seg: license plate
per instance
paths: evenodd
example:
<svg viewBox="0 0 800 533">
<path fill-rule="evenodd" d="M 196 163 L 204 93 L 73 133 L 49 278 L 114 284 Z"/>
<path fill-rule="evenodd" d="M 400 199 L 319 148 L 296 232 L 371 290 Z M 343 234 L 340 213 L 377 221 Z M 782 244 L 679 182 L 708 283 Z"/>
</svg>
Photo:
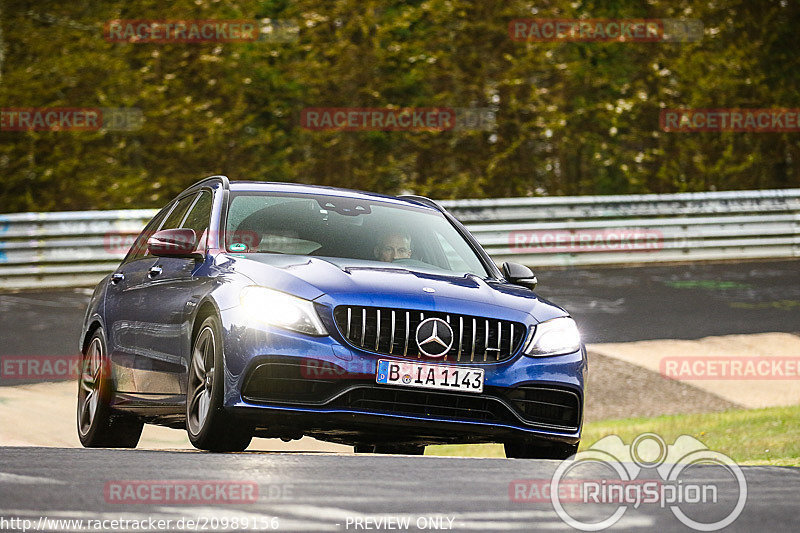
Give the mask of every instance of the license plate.
<svg viewBox="0 0 800 533">
<path fill-rule="evenodd" d="M 409 362 L 379 360 L 376 375 L 376 382 L 381 384 L 476 393 L 482 393 L 484 380 L 484 369 Z"/>
</svg>

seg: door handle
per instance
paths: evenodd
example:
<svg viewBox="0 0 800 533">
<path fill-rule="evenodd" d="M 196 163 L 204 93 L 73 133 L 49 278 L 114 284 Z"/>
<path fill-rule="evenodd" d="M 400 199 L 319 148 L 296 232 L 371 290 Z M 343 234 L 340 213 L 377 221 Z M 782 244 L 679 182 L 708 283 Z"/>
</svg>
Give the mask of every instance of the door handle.
<svg viewBox="0 0 800 533">
<path fill-rule="evenodd" d="M 150 268 L 148 272 L 148 277 L 153 278 L 161 274 L 163 270 L 161 266 L 157 265 L 154 265 L 154 266 Z"/>
<path fill-rule="evenodd" d="M 124 280 L 124 274 L 118 272 L 111 275 L 110 282 L 115 285 L 119 283 Z"/>
</svg>

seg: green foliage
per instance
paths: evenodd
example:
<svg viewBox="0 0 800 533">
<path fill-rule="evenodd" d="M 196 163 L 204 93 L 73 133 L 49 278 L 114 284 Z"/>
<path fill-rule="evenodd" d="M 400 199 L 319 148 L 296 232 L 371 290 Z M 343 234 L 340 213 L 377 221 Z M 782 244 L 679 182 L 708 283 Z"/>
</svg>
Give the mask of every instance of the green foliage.
<svg viewBox="0 0 800 533">
<path fill-rule="evenodd" d="M 709 449 L 726 454 L 739 464 L 792 466 L 800 466 L 800 406 L 789 406 L 760 409 L 738 410 L 715 413 L 670 415 L 652 418 L 637 418 L 592 422 L 585 425 L 579 451 L 584 451 L 597 441 L 608 435 L 618 435 L 626 444 L 630 444 L 639 434 L 651 432 L 658 434 L 670 445 L 681 435 L 690 435 L 704 443 Z M 482 457 L 505 457 L 503 446 L 496 444 L 479 444 L 475 445 L 447 445 L 426 447 L 426 455 Z M 748 438 L 741 438 L 744 433 Z"/>
<path fill-rule="evenodd" d="M 206 175 L 225 173 L 232 178 L 302 182 L 394 193 L 409 191 L 438 198 L 667 192 L 800 186 L 800 135 L 796 133 L 669 133 L 659 130 L 659 111 L 664 108 L 800 107 L 800 72 L 795 68 L 800 7 L 797 2 L 739 0 L 568 1 L 480 0 L 294 0 L 73 0 L 0 0 L 0 107 L 113 107 L 142 109 L 145 121 L 137 131 L 0 131 L 0 212 L 160 206 L 189 184 Z M 704 39 L 687 43 L 516 42 L 508 37 L 508 21 L 525 17 L 604 18 L 699 18 L 705 25 Z M 311 131 L 299 125 L 302 108 L 328 107 L 490 107 L 497 116 L 492 131 L 388 132 Z M 111 19 L 265 19 L 291 21 L 301 28 L 297 40 L 226 43 L 115 43 L 103 39 L 103 25 Z"/>
</svg>

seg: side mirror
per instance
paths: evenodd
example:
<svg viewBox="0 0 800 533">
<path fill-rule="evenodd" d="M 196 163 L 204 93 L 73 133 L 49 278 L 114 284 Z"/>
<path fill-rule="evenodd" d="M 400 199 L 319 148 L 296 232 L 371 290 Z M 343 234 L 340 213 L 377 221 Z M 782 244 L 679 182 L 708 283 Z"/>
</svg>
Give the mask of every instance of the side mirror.
<svg viewBox="0 0 800 533">
<path fill-rule="evenodd" d="M 510 262 L 505 262 L 502 266 L 502 271 L 504 276 L 508 282 L 526 287 L 532 290 L 537 286 L 538 280 L 530 268 L 521 264 Z"/>
<path fill-rule="evenodd" d="M 195 230 L 183 228 L 181 229 L 172 229 L 162 230 L 155 233 L 148 239 L 148 250 L 152 255 L 160 257 L 191 257 L 197 255 L 195 251 L 198 239 Z"/>
</svg>

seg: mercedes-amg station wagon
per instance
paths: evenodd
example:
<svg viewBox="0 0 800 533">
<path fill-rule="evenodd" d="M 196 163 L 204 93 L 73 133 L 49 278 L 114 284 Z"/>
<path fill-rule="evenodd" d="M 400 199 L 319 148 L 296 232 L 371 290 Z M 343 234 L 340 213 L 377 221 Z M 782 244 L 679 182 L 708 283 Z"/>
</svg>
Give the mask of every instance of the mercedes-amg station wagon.
<svg viewBox="0 0 800 533">
<path fill-rule="evenodd" d="M 356 452 L 421 454 L 428 444 L 502 442 L 509 458 L 565 458 L 575 453 L 582 429 L 586 353 L 575 324 L 566 311 L 534 294 L 536 279 L 528 267 L 505 262 L 500 270 L 467 230 L 454 217 L 432 200 L 416 196 L 393 197 L 328 187 L 229 180 L 217 175 L 194 184 L 162 209 L 144 228 L 120 265 L 97 286 L 87 310 L 80 341 L 83 363 L 78 392 L 77 426 L 81 442 L 88 447 L 136 447 L 145 422 L 186 430 L 194 447 L 214 451 L 243 451 L 255 436 L 295 439 L 305 436 L 354 446 Z"/>
</svg>

